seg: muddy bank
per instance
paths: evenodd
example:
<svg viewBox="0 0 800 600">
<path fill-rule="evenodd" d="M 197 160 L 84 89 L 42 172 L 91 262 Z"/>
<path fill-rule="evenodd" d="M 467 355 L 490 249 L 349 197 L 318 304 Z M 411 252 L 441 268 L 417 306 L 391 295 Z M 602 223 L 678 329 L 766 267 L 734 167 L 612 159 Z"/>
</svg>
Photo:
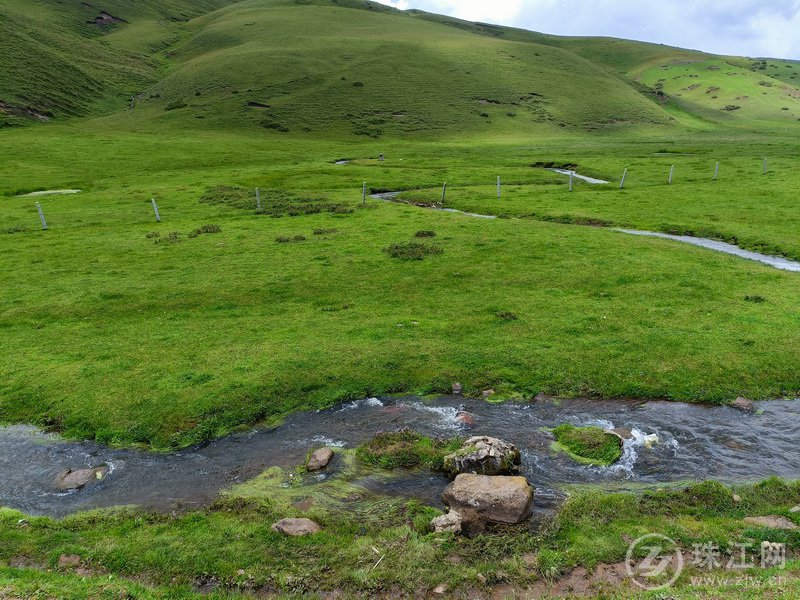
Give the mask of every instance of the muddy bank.
<svg viewBox="0 0 800 600">
<path fill-rule="evenodd" d="M 92 443 L 67 442 L 28 426 L 0 427 L 0 504 L 38 515 L 63 516 L 80 510 L 132 504 L 160 510 L 182 507 L 197 508 L 211 503 L 222 489 L 254 477 L 270 466 L 293 467 L 304 462 L 308 450 L 325 445 L 351 448 L 371 437 L 376 431 L 410 427 L 426 435 L 446 437 L 477 434 L 497 436 L 515 443 L 522 452 L 522 472 L 535 485 L 541 509 L 557 502 L 565 485 L 590 484 L 626 489 L 645 485 L 711 479 L 732 483 L 758 480 L 773 475 L 793 479 L 800 478 L 800 451 L 795 438 L 800 426 L 800 402 L 786 400 L 757 403 L 757 414 L 746 414 L 729 407 L 691 405 L 678 403 L 571 400 L 496 404 L 456 397 L 441 397 L 427 401 L 414 397 L 366 399 L 329 410 L 293 415 L 282 427 L 232 435 L 202 446 L 162 456 L 134 450 L 114 450 Z M 610 467 L 584 466 L 551 449 L 552 437 L 545 429 L 563 423 L 630 430 L 621 462 Z M 436 504 L 446 481 L 440 475 L 410 473 L 392 481 L 369 477 L 358 484 L 377 493 L 417 498 Z M 59 492 L 53 484 L 58 473 L 68 468 L 87 468 L 107 464 L 109 475 L 79 491 Z M 460 410 L 469 412 L 471 426 L 456 417 Z"/>
</svg>

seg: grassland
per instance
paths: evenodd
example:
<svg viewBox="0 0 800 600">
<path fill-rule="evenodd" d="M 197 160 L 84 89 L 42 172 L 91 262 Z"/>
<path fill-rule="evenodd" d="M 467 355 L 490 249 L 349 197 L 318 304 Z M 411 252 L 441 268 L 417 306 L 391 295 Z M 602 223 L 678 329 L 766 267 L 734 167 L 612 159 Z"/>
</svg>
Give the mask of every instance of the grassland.
<svg viewBox="0 0 800 600">
<path fill-rule="evenodd" d="M 617 234 L 610 225 L 702 235 L 799 260 L 796 62 L 715 56 L 622 40 L 566 38 L 396 11 L 372 3 L 286 0 L 107 2 L 103 9 L 127 22 L 97 28 L 95 8 L 72 3 L 7 1 L 0 8 L 0 320 L 0 422 L 31 422 L 72 437 L 163 450 L 186 447 L 238 429 L 374 394 L 447 392 L 457 380 L 470 395 L 492 387 L 499 399 L 537 395 L 658 398 L 722 404 L 741 394 L 758 399 L 800 395 L 800 328 L 797 275 L 698 248 Z M 208 510 L 161 515 L 131 509 L 78 515 L 59 521 L 0 511 L 0 596 L 190 598 L 203 591 L 222 598 L 260 590 L 290 597 L 328 589 L 359 596 L 427 591 L 444 582 L 454 594 L 521 590 L 572 570 L 624 559 L 628 536 L 664 532 L 686 549 L 697 541 L 782 540 L 796 553 L 797 535 L 746 528 L 743 516 L 788 513 L 799 501 L 797 485 L 773 481 L 731 490 L 712 484 L 634 495 L 575 490 L 559 519 L 535 535 L 514 528 L 468 539 L 434 536 L 426 528 L 435 509 L 364 493 L 351 470 L 322 484 L 284 486 L 286 473 L 273 470 L 230 492 Z M 310 540 L 281 539 L 269 529 L 273 519 L 300 513 L 294 504 L 308 496 L 326 532 Z M 374 190 L 403 190 L 402 200 L 434 202 L 448 182 L 447 207 L 503 217 L 489 220 L 361 198 L 362 183 Z M 611 181 L 603 187 L 578 182 L 570 194 L 565 177 L 533 165 L 574 165 L 580 173 Z M 685 577 L 673 597 L 712 596 L 724 588 L 694 587 Z M 69 188 L 84 190 L 73 196 L 21 197 L 27 192 Z M 796 559 L 780 596 L 797 597 Z M 80 555 L 83 570 L 58 565 L 60 555 Z M 733 585 L 723 590 L 730 597 L 762 597 Z M 388 252 L 412 242 L 431 252 Z M 49 230 L 39 229 L 36 199 L 47 216 Z M 157 200 L 163 222 L 155 223 L 150 198 Z M 262 211 L 255 210 L 254 188 L 261 188 Z"/>
</svg>

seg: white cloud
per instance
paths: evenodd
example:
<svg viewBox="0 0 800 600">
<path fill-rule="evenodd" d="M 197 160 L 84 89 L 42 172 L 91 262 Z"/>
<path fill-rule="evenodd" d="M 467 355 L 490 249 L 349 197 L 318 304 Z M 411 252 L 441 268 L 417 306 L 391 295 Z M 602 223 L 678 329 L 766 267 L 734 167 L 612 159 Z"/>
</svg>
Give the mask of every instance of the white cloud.
<svg viewBox="0 0 800 600">
<path fill-rule="evenodd" d="M 628 0 L 382 0 L 386 3 L 402 9 L 415 8 L 476 21 L 486 21 L 560 35 L 609 36 L 648 41 L 724 54 L 800 58 L 800 0 L 708 0 L 701 2 L 690 0 L 639 0 L 633 3 Z"/>
</svg>

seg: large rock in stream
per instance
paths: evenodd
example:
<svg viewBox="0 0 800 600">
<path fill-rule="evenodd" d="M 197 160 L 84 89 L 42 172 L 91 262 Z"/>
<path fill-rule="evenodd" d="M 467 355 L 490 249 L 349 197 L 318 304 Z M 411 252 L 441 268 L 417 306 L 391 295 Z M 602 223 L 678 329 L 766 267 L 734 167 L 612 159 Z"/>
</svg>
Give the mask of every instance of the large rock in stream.
<svg viewBox="0 0 800 600">
<path fill-rule="evenodd" d="M 444 490 L 443 499 L 450 510 L 457 513 L 466 521 L 478 521 L 512 524 L 520 523 L 529 516 L 533 505 L 533 489 L 525 478 L 520 476 L 490 476 L 471 474 L 461 474 Z"/>
<path fill-rule="evenodd" d="M 327 467 L 333 458 L 334 454 L 333 449 L 326 447 L 313 451 L 308 460 L 306 466 L 307 471 L 312 472 L 323 470 Z"/>
<path fill-rule="evenodd" d="M 55 487 L 62 491 L 78 490 L 82 489 L 90 483 L 104 479 L 109 472 L 109 467 L 105 465 L 97 467 L 77 470 L 69 469 L 60 472 L 55 479 Z"/>
<path fill-rule="evenodd" d="M 512 475 L 519 472 L 521 461 L 520 451 L 512 443 L 488 436 L 476 436 L 468 439 L 458 451 L 445 457 L 442 469 L 452 477 L 463 473 L 472 473 L 492 476 L 497 475 Z"/>
</svg>

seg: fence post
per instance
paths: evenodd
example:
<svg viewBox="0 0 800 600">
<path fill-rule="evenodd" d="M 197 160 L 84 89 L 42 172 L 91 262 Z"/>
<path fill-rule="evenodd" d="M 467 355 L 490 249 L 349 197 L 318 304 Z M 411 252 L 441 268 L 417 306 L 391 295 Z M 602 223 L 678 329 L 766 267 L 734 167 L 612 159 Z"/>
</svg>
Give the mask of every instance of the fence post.
<svg viewBox="0 0 800 600">
<path fill-rule="evenodd" d="M 159 210 L 155 198 L 152 198 L 151 200 L 155 215 L 156 219 L 156 221 L 160 223 L 161 221 Z"/>
<path fill-rule="evenodd" d="M 442 192 L 441 201 L 441 205 L 444 206 L 446 198 L 447 185 L 446 181 L 443 185 Z"/>
<path fill-rule="evenodd" d="M 627 168 L 626 168 L 623 173 L 623 174 L 619 188 L 619 189 L 623 189 L 624 187 L 625 182 L 628 170 Z"/>
<path fill-rule="evenodd" d="M 670 169 L 668 181 L 668 185 L 671 185 L 673 180 L 673 176 L 675 167 L 673 164 Z"/>
<path fill-rule="evenodd" d="M 43 230 L 47 230 L 48 228 L 46 220 L 43 211 L 39 202 L 36 202 L 35 204 L 39 215 Z"/>
<path fill-rule="evenodd" d="M 497 195 L 498 199 L 501 198 L 501 180 L 500 176 L 497 176 Z"/>
<path fill-rule="evenodd" d="M 718 178 L 719 171 L 720 165 L 719 161 L 716 162 L 716 164 L 713 179 L 713 181 L 716 181 Z"/>
<path fill-rule="evenodd" d="M 366 205 L 367 197 L 367 183 L 365 182 L 363 183 L 362 192 L 362 203 Z"/>
</svg>

